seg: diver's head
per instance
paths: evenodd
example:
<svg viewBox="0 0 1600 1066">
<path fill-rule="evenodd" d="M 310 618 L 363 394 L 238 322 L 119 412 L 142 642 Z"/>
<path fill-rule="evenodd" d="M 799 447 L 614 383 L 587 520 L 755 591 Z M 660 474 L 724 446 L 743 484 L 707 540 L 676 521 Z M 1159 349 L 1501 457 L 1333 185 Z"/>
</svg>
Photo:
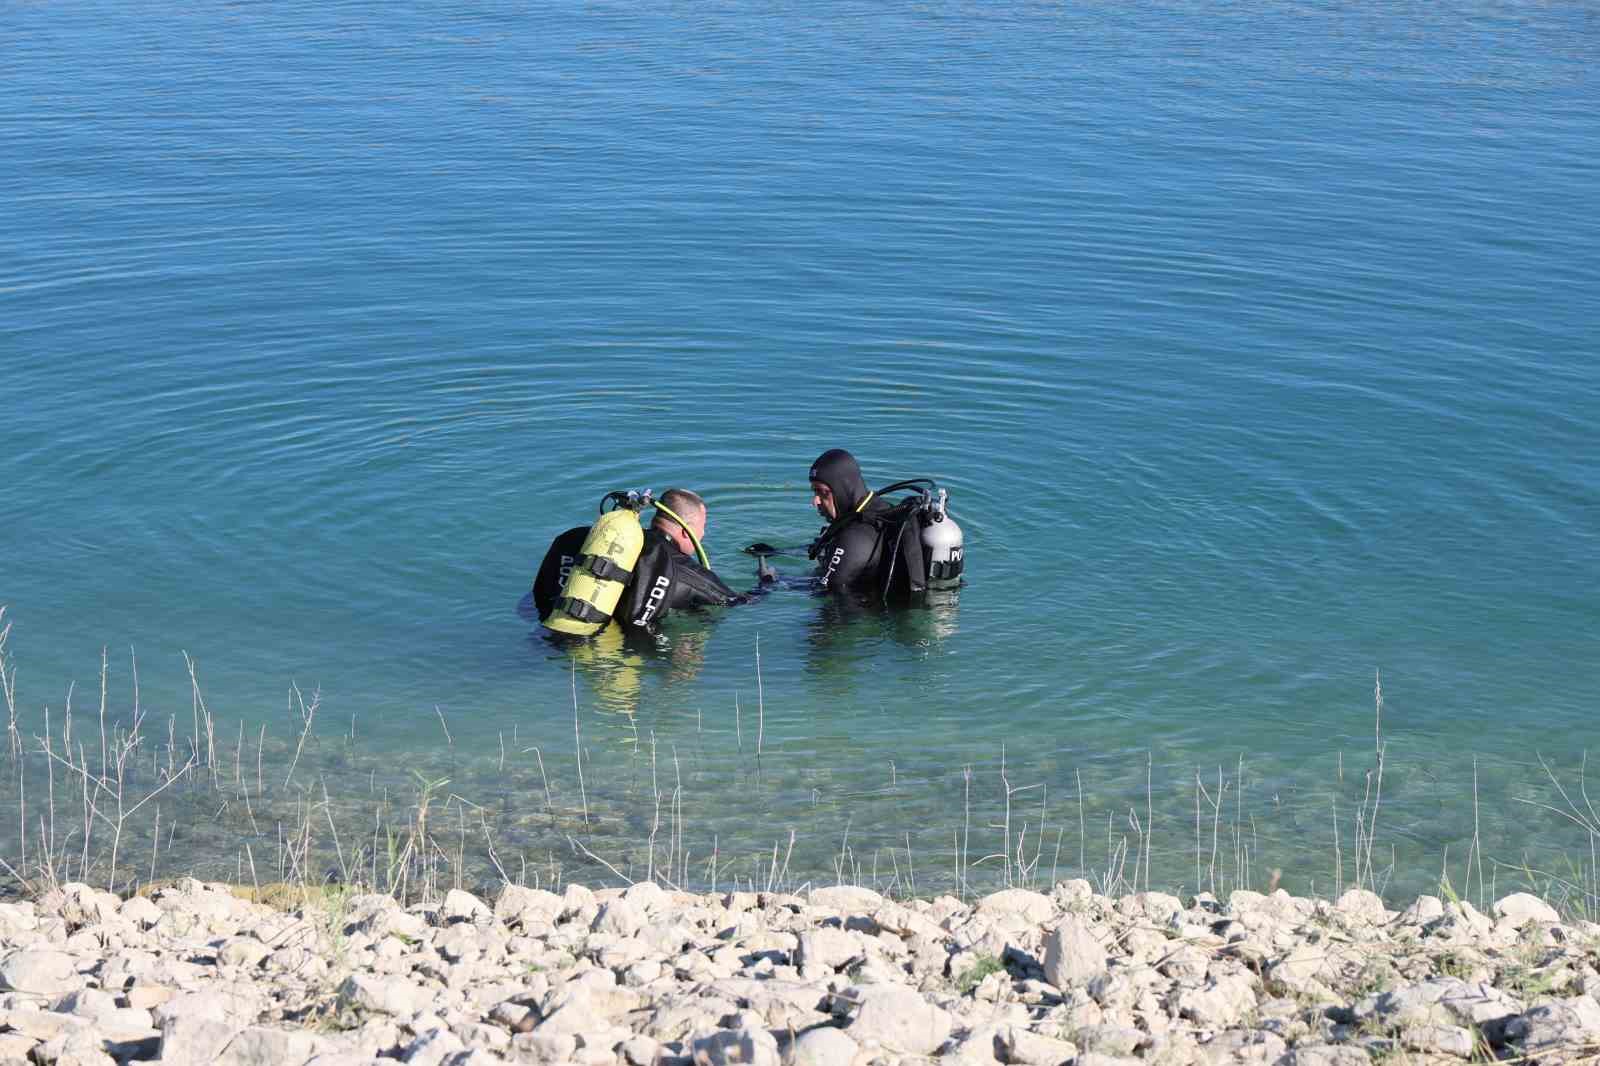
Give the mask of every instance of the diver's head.
<svg viewBox="0 0 1600 1066">
<path fill-rule="evenodd" d="M 824 518 L 831 520 L 855 510 L 867 495 L 868 491 L 857 461 L 848 451 L 836 448 L 824 452 L 811 466 L 809 473 L 814 505 Z"/>
<path fill-rule="evenodd" d="M 707 510 L 704 500 L 695 493 L 685 489 L 671 488 L 662 493 L 659 499 L 663 505 L 686 523 L 696 538 L 703 541 L 707 522 Z M 681 523 L 658 508 L 651 524 L 652 528 L 658 530 L 684 554 L 692 556 L 696 554 L 693 540 Z"/>
</svg>

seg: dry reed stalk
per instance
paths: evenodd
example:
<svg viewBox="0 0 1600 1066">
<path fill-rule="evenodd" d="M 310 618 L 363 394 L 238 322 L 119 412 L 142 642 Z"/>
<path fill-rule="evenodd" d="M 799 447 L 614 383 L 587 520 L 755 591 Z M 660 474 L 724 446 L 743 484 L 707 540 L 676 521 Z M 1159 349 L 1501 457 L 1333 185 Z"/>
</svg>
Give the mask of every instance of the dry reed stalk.
<svg viewBox="0 0 1600 1066">
<path fill-rule="evenodd" d="M 315 714 L 320 705 L 320 687 L 314 691 L 312 702 L 308 708 L 296 683 L 291 682 L 291 700 L 298 702 L 300 715 L 302 720 L 302 728 L 295 752 L 284 780 L 284 789 L 288 788 L 313 722 Z"/>
<path fill-rule="evenodd" d="M 1335 865 L 1335 887 L 1334 898 L 1341 896 L 1343 892 L 1343 877 L 1342 852 L 1338 826 L 1337 795 L 1336 788 L 1332 796 L 1332 811 Z"/>
<path fill-rule="evenodd" d="M 18 724 L 15 696 L 15 667 L 6 656 L 5 648 L 11 629 L 11 623 L 5 621 L 6 605 L 0 605 L 0 690 L 5 700 L 7 712 L 7 734 L 10 757 L 14 766 L 18 763 L 23 753 L 24 747 Z"/>
<path fill-rule="evenodd" d="M 101 661 L 100 683 L 99 726 L 100 730 L 101 764 L 101 776 L 105 777 L 107 770 L 106 713 L 108 673 L 107 648 L 103 645 Z"/>
<path fill-rule="evenodd" d="M 546 800 L 546 809 L 550 810 L 553 806 L 550 789 L 542 758 L 542 752 L 537 745 L 523 750 L 524 754 L 529 751 L 535 752 L 541 776 L 542 785 Z"/>
<path fill-rule="evenodd" d="M 484 835 L 487 852 L 492 863 L 500 875 L 504 886 L 512 883 L 500 861 L 496 851 L 485 813 L 483 808 L 479 807 L 480 822 Z"/>
<path fill-rule="evenodd" d="M 1150 886 L 1151 839 L 1154 831 L 1153 816 L 1152 782 L 1153 764 L 1153 753 L 1147 749 L 1146 800 L 1147 804 L 1146 819 L 1146 832 L 1144 854 L 1145 882 L 1145 891 L 1149 892 Z"/>
<path fill-rule="evenodd" d="M 854 854 L 849 850 L 848 841 L 850 827 L 853 820 L 853 815 L 849 815 L 842 835 L 840 852 L 835 861 L 836 884 L 844 884 L 844 871 L 850 869 Z"/>
<path fill-rule="evenodd" d="M 683 838 L 684 825 L 683 806 L 684 791 L 681 776 L 681 767 L 675 744 L 673 750 L 673 758 L 675 778 L 675 785 L 671 801 L 671 807 L 673 815 L 672 848 L 672 858 L 676 860 L 677 866 L 669 859 L 669 869 L 676 869 L 680 866 L 686 867 L 680 879 L 687 882 L 686 861 L 686 850 Z"/>
<path fill-rule="evenodd" d="M 1080 857 L 1078 868 L 1081 871 L 1086 869 L 1086 825 L 1083 801 L 1083 791 L 1080 771 L 1075 768 L 1074 772 L 1077 788 L 1077 804 L 1079 817 L 1080 841 Z"/>
<path fill-rule="evenodd" d="M 796 836 L 795 832 L 792 828 L 789 833 L 788 845 L 786 850 L 784 862 L 779 874 L 779 881 L 780 887 L 787 882 L 787 876 Z"/>
<path fill-rule="evenodd" d="M 568 839 L 575 852 L 579 852 L 594 861 L 604 866 L 613 874 L 631 886 L 636 883 L 620 871 L 614 866 L 596 854 L 568 833 Z"/>
<path fill-rule="evenodd" d="M 1597 841 L 1600 837 L 1600 818 L 1587 794 L 1586 781 L 1586 750 L 1580 765 L 1580 796 L 1583 801 L 1582 809 L 1577 805 L 1541 753 L 1536 753 L 1539 764 L 1565 804 L 1566 810 L 1535 800 L 1519 797 L 1514 800 L 1530 806 L 1548 811 L 1582 828 L 1588 837 L 1592 864 L 1596 861 Z M 1600 878 L 1596 878 L 1589 886 L 1577 885 L 1587 909 L 1600 897 Z"/>
<path fill-rule="evenodd" d="M 217 787 L 218 781 L 215 748 L 215 737 L 214 718 L 207 708 L 198 682 L 195 662 L 184 651 L 184 657 L 191 684 L 192 706 L 196 719 L 196 731 L 191 745 L 198 756 L 199 750 L 199 724 L 203 722 L 205 738 L 205 759 L 204 764 L 211 776 L 213 787 Z"/>
<path fill-rule="evenodd" d="M 646 881 L 654 880 L 654 856 L 655 842 L 660 822 L 660 793 L 657 781 L 656 752 L 656 739 L 653 729 L 650 736 L 652 796 L 654 803 L 654 815 L 648 840 L 647 865 Z"/>
<path fill-rule="evenodd" d="M 960 898 L 964 901 L 967 897 L 967 872 L 970 855 L 970 791 L 972 768 L 970 764 L 963 768 L 964 790 L 964 805 L 963 838 L 959 856 L 960 876 Z"/>
<path fill-rule="evenodd" d="M 350 872 L 352 867 L 346 863 L 331 811 L 332 806 L 326 785 L 325 779 L 319 776 L 324 798 L 322 805 L 334 844 L 341 871 L 341 876 L 344 883 L 349 883 L 351 879 Z"/>
<path fill-rule="evenodd" d="M 241 769 L 244 723 L 242 718 L 238 724 L 234 762 L 234 786 L 236 794 L 243 794 L 242 773 Z"/>
<path fill-rule="evenodd" d="M 573 716 L 575 740 L 575 752 L 578 776 L 583 813 L 583 819 L 586 825 L 589 823 L 589 813 L 582 767 L 582 750 L 576 682 L 577 673 L 575 658 L 571 664 L 571 676 L 573 707 Z"/>
</svg>

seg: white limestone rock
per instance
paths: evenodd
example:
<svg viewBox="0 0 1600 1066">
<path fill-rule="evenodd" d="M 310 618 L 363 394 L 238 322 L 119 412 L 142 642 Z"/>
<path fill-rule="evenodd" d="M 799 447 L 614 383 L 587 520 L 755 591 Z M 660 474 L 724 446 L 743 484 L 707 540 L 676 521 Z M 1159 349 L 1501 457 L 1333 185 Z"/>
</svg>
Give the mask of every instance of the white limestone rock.
<svg viewBox="0 0 1600 1066">
<path fill-rule="evenodd" d="M 1372 1061 L 1371 1056 L 1362 1047 L 1346 1044 L 1307 1044 L 1294 1047 L 1279 1061 L 1278 1066 L 1368 1066 Z"/>
<path fill-rule="evenodd" d="M 586 922 L 592 919 L 598 911 L 598 902 L 594 893 L 584 886 L 569 882 L 562 896 L 562 909 L 560 920 L 578 919 Z"/>
<path fill-rule="evenodd" d="M 1453 977 L 1441 977 L 1403 986 L 1362 1000 L 1353 1008 L 1357 1023 L 1376 1017 L 1391 1029 L 1438 1025 L 1485 1026 L 1502 1022 L 1522 1013 L 1522 1004 L 1488 983 L 1469 983 Z"/>
<path fill-rule="evenodd" d="M 35 1061 L 52 1066 L 115 1066 L 115 1060 L 104 1050 L 102 1038 L 87 1028 L 62 1034 L 33 1048 L 32 1055 Z"/>
<path fill-rule="evenodd" d="M 400 1056 L 401 1060 L 413 1066 L 439 1066 L 448 1058 L 467 1049 L 460 1039 L 447 1028 L 439 1028 L 421 1033 L 403 1049 Z"/>
<path fill-rule="evenodd" d="M 1080 1027 L 1074 1034 L 1074 1041 L 1080 1048 L 1083 1054 L 1097 1054 L 1118 1057 L 1126 1057 L 1134 1055 L 1138 1049 L 1147 1042 L 1146 1034 L 1133 1026 L 1103 1023 Z"/>
<path fill-rule="evenodd" d="M 1046 980 L 1058 989 L 1069 989 L 1084 986 L 1106 972 L 1107 956 L 1104 947 L 1089 925 L 1077 915 L 1069 913 L 1063 917 L 1045 938 L 1043 965 Z"/>
<path fill-rule="evenodd" d="M 1204 980 L 1209 969 L 1211 961 L 1211 953 L 1190 944 L 1168 942 L 1169 949 L 1166 955 L 1157 962 L 1158 972 L 1176 981 L 1197 983 Z"/>
<path fill-rule="evenodd" d="M 1272 962 L 1267 972 L 1267 982 L 1274 991 L 1329 1002 L 1339 1001 L 1339 997 L 1329 986 L 1331 955 L 1327 943 L 1312 944 L 1302 942 Z"/>
<path fill-rule="evenodd" d="M 999 1038 L 1004 1062 L 1021 1066 L 1058 1066 L 1075 1058 L 1080 1050 L 1074 1043 L 1040 1034 L 1018 1025 L 1001 1026 Z"/>
<path fill-rule="evenodd" d="M 0 1013 L 0 1026 L 26 1036 L 36 1042 L 44 1042 L 66 1034 L 92 1029 L 92 1024 L 89 1019 L 75 1015 L 57 1011 L 35 1010 L 11 1010 Z"/>
<path fill-rule="evenodd" d="M 564 901 L 561 897 L 547 891 L 508 884 L 502 890 L 496 901 L 494 912 L 497 919 L 509 927 L 525 927 L 539 923 L 554 923 L 562 913 Z"/>
<path fill-rule="evenodd" d="M 830 1026 L 822 1026 L 800 1033 L 791 1050 L 790 1066 L 851 1066 L 860 1052 L 859 1045 L 847 1032 Z"/>
<path fill-rule="evenodd" d="M 1382 923 L 1386 917 L 1386 911 L 1381 898 L 1375 893 L 1365 889 L 1351 888 L 1341 895 L 1335 905 L 1335 910 L 1348 918 L 1373 924 Z"/>
<path fill-rule="evenodd" d="M 800 933 L 793 961 L 802 971 L 834 971 L 854 959 L 864 956 L 866 952 L 864 941 L 859 935 L 836 928 L 826 926 Z"/>
<path fill-rule="evenodd" d="M 9 1063 L 21 1063 L 29 1061 L 31 1050 L 40 1043 L 33 1038 L 19 1032 L 0 1032 L 0 1062 Z"/>
<path fill-rule="evenodd" d="M 625 898 L 619 897 L 608 901 L 601 906 L 591 925 L 591 931 L 630 939 L 642 929 L 646 921 L 645 915 Z"/>
<path fill-rule="evenodd" d="M 1460 1058 L 1468 1058 L 1474 1051 L 1474 1038 L 1472 1032 L 1460 1026 L 1452 1025 L 1423 1025 L 1409 1027 L 1401 1031 L 1399 1037 L 1401 1044 L 1410 1050 L 1456 1056 Z"/>
<path fill-rule="evenodd" d="M 477 922 L 488 921 L 494 917 L 494 911 L 475 895 L 460 889 L 451 889 L 446 894 L 441 909 L 442 918 L 448 922 L 460 921 Z"/>
<path fill-rule="evenodd" d="M 1420 895 L 1400 913 L 1399 923 L 1406 926 L 1424 926 L 1444 915 L 1444 904 L 1439 898 L 1429 895 Z"/>
<path fill-rule="evenodd" d="M 725 1029 L 698 1033 L 686 1043 L 694 1062 L 700 1066 L 783 1066 L 776 1039 L 762 1028 L 742 1028 L 734 1030 Z"/>
<path fill-rule="evenodd" d="M 228 939 L 218 951 L 217 957 L 219 964 L 250 969 L 260 964 L 273 950 L 253 936 L 240 936 Z"/>
<path fill-rule="evenodd" d="M 649 881 L 641 881 L 632 885 L 623 891 L 620 897 L 637 910 L 646 915 L 658 913 L 669 909 L 672 902 L 670 897 L 659 885 Z"/>
<path fill-rule="evenodd" d="M 1592 1048 L 1600 1044 L 1600 1005 L 1586 995 L 1541 1004 L 1507 1022 L 1504 1029 L 1505 1039 L 1519 1047 L 1524 1054 L 1537 1058 L 1567 1049 Z"/>
<path fill-rule="evenodd" d="M 619 1044 L 616 1052 L 627 1066 L 656 1066 L 662 1055 L 661 1045 L 654 1040 L 644 1036 L 633 1036 Z"/>
<path fill-rule="evenodd" d="M 569 1063 L 577 1052 L 578 1040 L 576 1035 L 569 1033 L 532 1032 L 514 1035 L 511 1042 L 511 1054 L 515 1061 L 533 1066 L 543 1066 Z"/>
<path fill-rule="evenodd" d="M 198 1011 L 181 1011 L 167 1014 L 161 1022 L 160 1058 L 167 1062 L 200 1064 L 213 1062 L 245 1026 L 235 1020 Z"/>
<path fill-rule="evenodd" d="M 1181 989 L 1177 995 L 1176 1003 L 1181 1016 L 1191 1019 L 1197 1026 L 1207 1029 L 1226 1029 L 1237 1025 L 1253 1012 L 1257 1004 L 1254 979 L 1243 973 L 1218 974 L 1207 980 L 1203 987 Z"/>
<path fill-rule="evenodd" d="M 26 949 L 11 952 L 0 960 L 0 991 L 11 991 L 50 996 L 63 994 L 83 986 L 85 982 L 78 972 L 76 957 L 63 952 L 41 949 Z"/>
<path fill-rule="evenodd" d="M 403 978 L 358 974 L 352 975 L 341 984 L 338 993 L 341 1005 L 398 1018 L 408 1017 L 428 1006 L 434 1000 L 434 993 Z"/>
<path fill-rule="evenodd" d="M 870 914 L 883 905 L 885 901 L 882 895 L 870 889 L 857 886 L 831 886 L 812 890 L 808 899 L 811 906 L 842 914 Z"/>
<path fill-rule="evenodd" d="M 62 886 L 61 890 L 65 900 L 61 908 L 61 916 L 73 927 L 100 925 L 117 917 L 121 907 L 121 899 L 113 893 L 95 889 L 85 884 L 75 882 Z"/>
<path fill-rule="evenodd" d="M 1217 1034 L 1213 1039 L 1197 1048 L 1197 1058 L 1201 1063 L 1232 1066 L 1238 1064 L 1252 1066 L 1275 1066 L 1287 1051 L 1286 1041 L 1273 1032 L 1253 1029 L 1230 1029 Z"/>
<path fill-rule="evenodd" d="M 974 1026 L 954 1037 L 938 1057 L 941 1066 L 996 1066 L 1006 1061 L 1002 1056 L 1000 1040 L 1001 1026 L 989 1021 Z"/>
<path fill-rule="evenodd" d="M 1495 917 L 1507 923 L 1511 928 L 1520 929 L 1531 922 L 1558 924 L 1560 920 L 1559 914 L 1548 904 L 1537 897 L 1527 893 L 1514 893 L 1496 901 L 1491 909 Z"/>
<path fill-rule="evenodd" d="M 262 1026 L 251 1026 L 236 1034 L 215 1061 L 215 1066 L 303 1066 L 328 1047 L 325 1039 L 300 1029 L 285 1029 Z"/>
<path fill-rule="evenodd" d="M 850 1037 L 863 1045 L 874 1043 L 886 1049 L 912 1055 L 930 1055 L 946 1041 L 953 1027 L 953 1020 L 948 1012 L 926 1001 L 920 993 L 901 985 L 867 985 L 858 987 L 858 1008 L 848 1030 Z"/>
<path fill-rule="evenodd" d="M 1052 918 L 1056 910 L 1055 905 L 1049 897 L 1037 892 L 1023 889 L 1006 889 L 991 894 L 979 900 L 975 908 L 976 914 L 993 919 L 1006 916 L 1016 916 L 1031 924 L 1041 924 Z"/>
</svg>

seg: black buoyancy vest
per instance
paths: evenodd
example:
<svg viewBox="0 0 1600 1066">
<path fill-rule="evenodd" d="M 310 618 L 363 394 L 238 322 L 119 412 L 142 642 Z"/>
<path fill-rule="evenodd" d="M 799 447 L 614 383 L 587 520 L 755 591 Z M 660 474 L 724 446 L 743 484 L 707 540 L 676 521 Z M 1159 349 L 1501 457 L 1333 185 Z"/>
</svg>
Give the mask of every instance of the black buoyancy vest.
<svg viewBox="0 0 1600 1066">
<path fill-rule="evenodd" d="M 922 501 L 916 497 L 893 504 L 875 497 L 863 508 L 829 524 L 808 550 L 809 557 L 818 560 L 825 587 L 838 587 L 866 593 L 876 602 L 901 602 L 926 589 L 926 566 L 917 515 Z"/>
<path fill-rule="evenodd" d="M 645 532 L 645 543 L 631 581 L 613 616 L 626 627 L 653 630 L 671 611 L 710 606 L 723 606 L 743 601 L 741 597 L 727 586 L 711 571 L 683 553 L 659 530 L 652 529 Z"/>
<path fill-rule="evenodd" d="M 589 532 L 590 526 L 580 526 L 567 530 L 555 538 L 547 551 L 534 580 L 532 591 L 535 607 L 541 621 L 547 619 L 556 607 L 572 568 L 582 554 L 581 550 Z"/>
</svg>

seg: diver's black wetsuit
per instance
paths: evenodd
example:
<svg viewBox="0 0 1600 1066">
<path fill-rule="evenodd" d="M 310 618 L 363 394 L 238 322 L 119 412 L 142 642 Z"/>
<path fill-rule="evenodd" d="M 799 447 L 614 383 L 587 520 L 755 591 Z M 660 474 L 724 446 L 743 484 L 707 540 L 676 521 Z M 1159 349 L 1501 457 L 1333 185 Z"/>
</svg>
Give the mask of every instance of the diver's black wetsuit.
<svg viewBox="0 0 1600 1066">
<path fill-rule="evenodd" d="M 733 591 L 712 571 L 700 565 L 695 558 L 685 555 L 660 531 L 651 528 L 645 532 L 644 546 L 630 582 L 612 615 L 627 628 L 652 629 L 671 611 L 709 606 L 724 606 L 747 602 L 748 598 Z"/>
<path fill-rule="evenodd" d="M 658 529 L 645 530 L 643 548 L 628 583 L 611 616 L 629 630 L 653 631 L 670 611 L 708 606 L 723 606 L 746 602 L 748 598 L 731 590 L 714 573 L 680 552 Z M 554 609 L 571 568 L 579 557 L 590 527 L 575 527 L 556 537 L 540 567 L 533 586 L 533 600 L 540 620 L 547 618 Z"/>
<path fill-rule="evenodd" d="M 894 506 L 870 493 L 854 457 L 842 449 L 833 449 L 820 456 L 810 469 L 810 480 L 823 483 L 831 490 L 836 516 L 807 551 L 818 565 L 817 587 L 821 591 L 859 593 L 878 603 L 901 598 L 922 588 L 921 576 L 914 576 L 921 563 L 921 548 L 915 523 L 897 521 Z"/>
</svg>

